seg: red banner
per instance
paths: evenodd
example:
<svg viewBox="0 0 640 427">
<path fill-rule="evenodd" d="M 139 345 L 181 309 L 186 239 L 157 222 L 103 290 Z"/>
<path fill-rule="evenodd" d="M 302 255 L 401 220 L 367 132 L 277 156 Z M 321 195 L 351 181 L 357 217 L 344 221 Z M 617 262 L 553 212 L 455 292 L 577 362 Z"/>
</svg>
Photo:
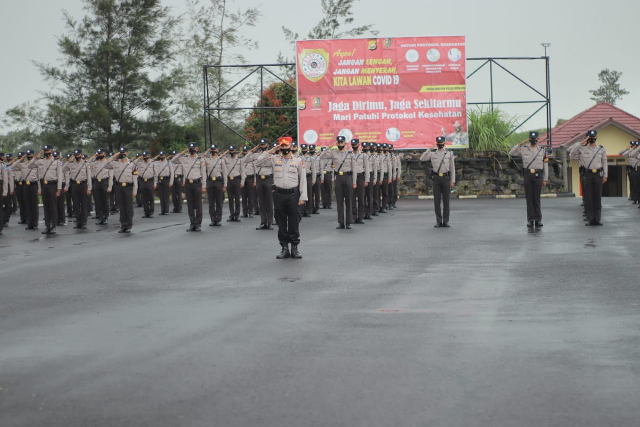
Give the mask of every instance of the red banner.
<svg viewBox="0 0 640 427">
<path fill-rule="evenodd" d="M 297 41 L 298 122 L 299 142 L 322 146 L 329 145 L 341 134 L 348 140 L 356 138 L 363 142 L 392 143 L 398 149 L 423 148 L 434 145 L 436 136 L 446 136 L 446 144 L 454 148 L 466 148 L 468 144 L 466 114 L 465 38 L 461 36 L 348 39 Z"/>
</svg>

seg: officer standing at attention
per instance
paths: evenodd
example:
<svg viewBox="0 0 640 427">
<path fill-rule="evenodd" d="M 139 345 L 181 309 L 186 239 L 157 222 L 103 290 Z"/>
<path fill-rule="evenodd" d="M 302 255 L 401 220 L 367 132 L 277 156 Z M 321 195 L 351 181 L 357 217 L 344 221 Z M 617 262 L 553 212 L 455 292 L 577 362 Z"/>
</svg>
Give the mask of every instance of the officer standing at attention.
<svg viewBox="0 0 640 427">
<path fill-rule="evenodd" d="M 356 218 L 354 221 L 355 224 L 364 224 L 363 219 L 365 215 L 365 192 L 369 185 L 369 176 L 370 174 L 369 161 L 366 154 L 361 149 L 360 151 L 359 139 L 351 139 L 351 145 L 355 159 L 355 167 L 354 171 L 356 175 L 356 188 L 354 189 L 352 201 L 352 212 Z"/>
<path fill-rule="evenodd" d="M 114 183 L 108 192 L 109 200 L 110 211 L 111 213 L 115 213 L 119 212 L 119 211 L 116 200 L 115 183 L 114 181 Z M 114 155 L 113 151 L 108 154 L 108 158 L 110 158 L 114 156 Z"/>
<path fill-rule="evenodd" d="M 144 209 L 144 218 L 152 218 L 153 216 L 155 206 L 154 199 L 154 191 L 157 187 L 156 175 L 154 167 L 156 163 L 150 159 L 150 153 L 147 151 L 143 151 L 142 156 L 142 160 L 137 164 L 139 183 L 138 191 L 141 196 L 142 205 Z"/>
<path fill-rule="evenodd" d="M 627 173 L 628 173 L 630 192 L 630 198 L 633 202 L 633 204 L 637 204 L 640 199 L 638 184 L 640 183 L 640 176 L 639 167 L 640 160 L 634 156 L 640 151 L 640 143 L 637 141 L 631 141 L 629 147 L 619 153 L 624 157 L 628 159 Z"/>
<path fill-rule="evenodd" d="M 5 157 L 4 153 L 0 153 L 0 173 L 6 168 L 7 175 L 6 180 L 10 183 L 12 195 L 8 192 L 3 196 L 0 188 L 0 211 L 2 211 L 2 215 L 0 217 L 0 222 L 2 222 L 2 226 L 8 224 L 10 217 L 13 211 L 12 206 L 13 197 L 14 192 L 13 188 L 14 184 L 14 175 L 13 171 L 10 167 L 11 161 L 11 155 L 9 152 Z M 0 180 L 4 180 L 1 175 L 0 176 Z"/>
<path fill-rule="evenodd" d="M 530 132 L 529 136 L 528 145 L 526 140 L 516 145 L 510 150 L 509 155 L 516 157 L 522 157 L 523 163 L 523 171 L 524 183 L 527 207 L 527 228 L 542 227 L 541 201 L 540 200 L 542 187 L 545 186 L 548 180 L 548 160 L 544 147 L 538 147 L 538 132 Z"/>
<path fill-rule="evenodd" d="M 365 178 L 369 184 L 365 190 L 365 214 L 364 219 L 368 220 L 372 220 L 374 192 L 374 186 L 377 185 L 376 179 L 377 177 L 377 162 L 374 161 L 375 151 L 375 143 L 368 143 L 364 142 L 362 149 L 369 164 L 369 176 Z"/>
<path fill-rule="evenodd" d="M 398 188 L 399 183 L 401 176 L 402 169 L 401 168 L 401 159 L 394 152 L 394 146 L 390 144 L 390 153 L 392 161 L 392 165 L 394 173 L 394 178 L 392 184 L 392 188 L 393 190 L 390 205 L 393 209 L 397 209 L 396 203 L 399 197 Z"/>
<path fill-rule="evenodd" d="M 345 137 L 340 135 L 336 138 L 336 142 L 332 146 L 337 146 L 339 151 L 334 151 L 329 149 L 320 155 L 320 159 L 331 159 L 335 167 L 335 192 L 337 201 L 338 215 L 338 224 L 337 229 L 351 229 L 352 217 L 352 207 L 353 191 L 357 186 L 357 178 L 354 173 L 355 167 L 355 157 L 352 152 L 345 150 Z M 346 228 L 345 225 L 345 218 L 346 220 Z"/>
<path fill-rule="evenodd" d="M 182 164 L 178 162 L 175 162 L 172 160 L 179 156 L 176 150 L 172 150 L 172 157 L 171 161 L 173 170 L 174 178 L 171 196 L 173 205 L 173 213 L 182 213 L 183 197 L 183 171 Z"/>
<path fill-rule="evenodd" d="M 255 173 L 254 164 L 250 162 L 246 162 L 246 157 L 249 153 L 249 147 L 245 145 L 242 150 L 242 156 L 241 160 L 244 173 L 244 186 L 241 191 L 242 197 L 242 209 L 244 218 L 253 218 L 253 214 L 255 207 L 255 191 L 254 187 L 255 183 Z"/>
<path fill-rule="evenodd" d="M 53 147 L 50 145 L 45 145 L 42 151 L 31 160 L 28 165 L 28 169 L 37 169 L 38 176 L 40 179 L 41 192 L 44 211 L 45 229 L 41 234 L 55 234 L 58 220 L 57 197 L 61 195 L 63 177 L 62 168 L 59 161 L 53 159 Z M 39 158 L 44 153 L 44 159 Z"/>
<path fill-rule="evenodd" d="M 606 152 L 603 146 L 596 145 L 597 135 L 597 131 L 593 130 L 589 130 L 584 140 L 574 146 L 569 152 L 570 158 L 579 161 L 583 169 L 584 184 L 583 189 L 583 197 L 587 219 L 587 226 L 602 226 L 601 219 L 601 201 L 603 184 L 607 182 L 608 176 L 608 169 L 607 165 Z"/>
<path fill-rule="evenodd" d="M 81 149 L 76 149 L 74 152 L 75 161 L 69 162 L 64 166 L 63 171 L 65 175 L 65 180 L 69 185 L 69 189 L 64 189 L 65 192 L 70 190 L 74 206 L 76 221 L 74 229 L 85 230 L 88 213 L 88 197 L 91 193 L 92 187 L 92 181 L 91 170 L 88 163 L 83 158 Z"/>
<path fill-rule="evenodd" d="M 450 189 L 454 187 L 455 183 L 455 167 L 453 153 L 449 152 L 445 150 L 445 138 L 441 136 L 436 137 L 437 151 L 433 152 L 428 149 L 420 156 L 420 161 L 431 161 L 432 167 L 432 174 L 434 197 L 434 206 L 437 222 L 433 227 L 449 227 L 449 220 L 450 210 L 449 206 L 450 196 Z"/>
<path fill-rule="evenodd" d="M 181 164 L 183 169 L 184 189 L 186 194 L 188 211 L 190 220 L 190 227 L 185 231 L 189 232 L 192 231 L 197 232 L 201 231 L 202 213 L 203 208 L 202 197 L 202 193 L 206 193 L 206 167 L 205 162 L 197 153 L 199 148 L 196 142 L 190 142 L 188 148 L 179 154 L 173 161 L 176 164 Z M 182 156 L 188 151 L 189 156 Z"/>
<path fill-rule="evenodd" d="M 170 194 L 174 181 L 174 176 L 172 164 L 167 160 L 165 151 L 160 151 L 154 165 L 155 182 L 157 182 L 157 186 L 160 202 L 161 211 L 160 215 L 169 215 L 170 198 Z"/>
<path fill-rule="evenodd" d="M 308 195 L 311 201 L 312 205 L 312 214 L 319 214 L 320 202 L 321 199 L 320 194 L 321 190 L 320 190 L 322 175 L 322 170 L 320 165 L 320 161 L 317 154 L 315 144 L 309 144 L 309 152 L 312 163 L 313 161 L 314 173 L 314 178 L 312 186 L 312 196 Z"/>
<path fill-rule="evenodd" d="M 22 182 L 24 189 L 24 202 L 26 217 L 27 230 L 36 230 L 38 227 L 39 216 L 38 201 L 38 196 L 40 193 L 40 183 L 38 179 L 38 172 L 36 168 L 32 169 L 28 169 L 28 163 L 33 159 L 34 153 L 32 149 L 27 149 L 26 152 L 13 167 L 14 170 L 21 172 Z M 27 163 L 24 159 L 26 155 Z"/>
<path fill-rule="evenodd" d="M 244 163 L 237 155 L 237 148 L 231 144 L 228 151 L 223 154 L 224 161 L 225 161 L 228 173 L 227 193 L 228 195 L 230 215 L 227 222 L 240 222 L 239 215 L 240 217 L 241 199 L 240 201 L 241 191 L 244 187 Z"/>
<path fill-rule="evenodd" d="M 0 162 L 0 199 L 5 197 L 9 197 L 13 194 L 14 190 L 14 183 L 10 179 L 9 167 L 5 163 Z M 5 225 L 4 216 L 5 214 L 4 209 L 0 209 L 0 236 Z"/>
<path fill-rule="evenodd" d="M 71 192 L 68 191 L 69 187 L 69 183 L 66 181 L 66 177 L 63 184 L 64 194 L 66 205 L 67 217 L 75 217 L 73 205 L 73 201 L 71 196 Z M 66 153 L 66 161 L 63 165 L 63 170 L 66 163 L 71 163 L 74 159 L 72 153 Z"/>
<path fill-rule="evenodd" d="M 257 186 L 258 204 L 260 209 L 261 223 L 255 230 L 273 230 L 273 193 L 272 189 L 273 181 L 273 168 L 270 162 L 259 166 L 255 165 Z M 269 140 L 262 138 L 258 146 L 254 147 L 248 155 L 244 159 L 245 164 L 251 163 L 255 163 L 259 157 L 259 153 L 261 154 L 269 150 Z M 276 142 L 274 148 L 278 146 Z"/>
<path fill-rule="evenodd" d="M 207 188 L 209 211 L 211 222 L 208 226 L 221 226 L 223 211 L 224 194 L 227 186 L 227 175 L 226 163 L 219 155 L 220 153 L 217 145 L 212 144 L 209 151 L 211 156 L 205 159 Z"/>
<path fill-rule="evenodd" d="M 62 175 L 62 184 L 61 188 L 62 190 L 59 195 L 56 199 L 56 207 L 58 215 L 58 220 L 57 225 L 62 226 L 66 225 L 65 206 L 65 197 L 63 193 L 64 187 L 65 189 L 64 172 Z M 60 163 L 61 171 L 65 164 L 60 160 L 60 152 L 53 150 L 53 156 L 54 160 Z"/>
<path fill-rule="evenodd" d="M 321 158 L 322 153 L 326 152 L 326 147 L 321 147 L 321 154 L 318 158 L 320 165 L 320 170 L 322 174 L 321 181 L 321 189 L 322 201 L 323 209 L 332 209 L 332 186 L 334 179 L 333 169 L 332 158 L 324 159 Z"/>
<path fill-rule="evenodd" d="M 97 150 L 95 161 L 91 163 L 92 177 L 92 190 L 95 201 L 95 210 L 98 221 L 95 225 L 104 225 L 108 224 L 109 210 L 109 191 L 113 185 L 113 171 L 107 168 L 106 150 L 101 148 Z"/>
<path fill-rule="evenodd" d="M 301 213 L 303 217 L 311 217 L 313 199 L 312 201 L 313 187 L 315 183 L 316 175 L 316 171 L 314 162 L 311 156 L 308 152 L 308 145 L 303 143 L 300 147 L 301 152 L 300 157 L 304 162 L 306 174 L 307 189 L 308 201 L 303 205 L 301 209 Z"/>
<path fill-rule="evenodd" d="M 288 137 L 283 137 L 279 139 L 281 151 L 281 155 L 275 155 L 276 147 L 260 155 L 256 163 L 257 167 L 270 164 L 274 171 L 274 196 L 275 216 L 278 227 L 278 237 L 282 250 L 275 258 L 279 259 L 291 258 L 298 259 L 303 258 L 297 249 L 300 242 L 299 224 L 300 220 L 297 207 L 304 204 L 307 200 L 306 172 L 302 161 L 292 157 L 291 151 L 292 139 Z M 289 243 L 292 247 L 289 252 Z"/>
<path fill-rule="evenodd" d="M 133 223 L 133 200 L 136 196 L 138 188 L 137 169 L 135 163 L 131 161 L 127 158 L 128 150 L 124 147 L 120 147 L 119 151 L 116 155 L 111 157 L 106 168 L 113 170 L 114 186 L 116 197 L 120 212 L 120 220 L 121 228 L 118 233 L 130 233 Z"/>
</svg>

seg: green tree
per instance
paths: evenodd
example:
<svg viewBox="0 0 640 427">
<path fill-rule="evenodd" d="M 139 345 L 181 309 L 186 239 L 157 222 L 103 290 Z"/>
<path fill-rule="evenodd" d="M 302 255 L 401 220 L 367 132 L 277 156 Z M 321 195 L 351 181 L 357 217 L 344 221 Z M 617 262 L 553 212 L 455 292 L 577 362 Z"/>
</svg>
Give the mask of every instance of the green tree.
<svg viewBox="0 0 640 427">
<path fill-rule="evenodd" d="M 474 151 L 487 151 L 508 152 L 512 144 L 508 137 L 516 126 L 516 118 L 509 116 L 501 110 L 497 109 L 492 110 L 488 109 L 477 108 L 468 110 L 467 114 L 469 123 L 468 131 L 469 135 L 469 148 Z"/>
<path fill-rule="evenodd" d="M 67 33 L 57 40 L 62 59 L 59 67 L 35 62 L 41 73 L 53 86 L 53 90 L 43 94 L 44 112 L 24 112 L 23 121 L 37 122 L 50 140 L 71 141 L 79 145 L 102 146 L 112 151 L 119 145 L 141 145 L 151 142 L 160 128 L 170 122 L 171 94 L 184 83 L 181 68 L 171 68 L 176 54 L 175 29 L 178 21 L 170 16 L 168 8 L 162 7 L 159 0 L 83 0 L 86 15 L 78 22 L 69 13 L 64 12 Z"/>
<path fill-rule="evenodd" d="M 263 93 L 260 100 L 255 107 L 293 107 L 289 109 L 253 110 L 249 116 L 245 125 L 244 134 L 247 139 L 255 143 L 261 138 L 266 138 L 273 141 L 282 136 L 290 136 L 295 139 L 297 138 L 297 112 L 296 108 L 297 94 L 295 87 L 295 81 L 292 77 L 287 83 L 279 82 L 274 83 L 267 88 Z"/>
<path fill-rule="evenodd" d="M 589 91 L 592 96 L 590 99 L 596 102 L 605 102 L 615 106 L 617 100 L 622 99 L 623 96 L 629 94 L 628 91 L 620 87 L 619 80 L 623 73 L 614 70 L 604 69 L 598 74 L 598 78 L 602 84 L 598 89 Z"/>
</svg>

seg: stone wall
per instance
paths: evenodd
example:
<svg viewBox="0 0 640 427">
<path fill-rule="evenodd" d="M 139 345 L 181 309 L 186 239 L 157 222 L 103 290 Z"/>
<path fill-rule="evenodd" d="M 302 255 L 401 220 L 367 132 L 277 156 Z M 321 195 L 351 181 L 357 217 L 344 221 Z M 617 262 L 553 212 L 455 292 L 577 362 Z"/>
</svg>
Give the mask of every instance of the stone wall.
<svg viewBox="0 0 640 427">
<path fill-rule="evenodd" d="M 469 151 L 456 152 L 455 162 L 456 166 L 456 185 L 452 193 L 459 195 L 524 195 L 524 181 L 521 175 L 522 163 L 520 158 L 512 158 L 502 153 L 476 153 Z M 401 196 L 419 196 L 432 194 L 432 181 L 429 177 L 432 171 L 430 162 L 420 162 L 419 158 L 423 151 L 400 152 L 402 163 L 402 178 L 399 189 Z M 543 193 L 558 193 L 563 191 L 563 169 L 561 160 L 551 157 L 548 163 L 549 167 L 549 181 L 546 187 L 543 187 Z"/>
</svg>

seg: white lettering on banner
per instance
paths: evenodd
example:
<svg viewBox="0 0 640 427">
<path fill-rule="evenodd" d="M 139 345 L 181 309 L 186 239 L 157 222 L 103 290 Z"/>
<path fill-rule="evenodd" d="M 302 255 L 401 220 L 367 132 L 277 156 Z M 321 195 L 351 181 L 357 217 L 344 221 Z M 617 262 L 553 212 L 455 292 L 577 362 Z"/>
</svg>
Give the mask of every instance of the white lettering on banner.
<svg viewBox="0 0 640 427">
<path fill-rule="evenodd" d="M 333 75 L 356 75 L 360 73 L 360 69 L 358 68 L 353 69 L 349 68 L 345 68 L 347 69 L 338 69 L 334 70 Z"/>
<path fill-rule="evenodd" d="M 338 121 L 351 120 L 351 114 L 333 114 L 333 119 L 334 121 Z"/>
<path fill-rule="evenodd" d="M 349 111 L 349 103 L 341 102 L 337 103 L 331 102 L 329 102 L 329 112 L 336 111 L 342 112 L 345 111 Z"/>
<path fill-rule="evenodd" d="M 338 66 L 359 66 L 364 65 L 364 60 L 340 60 L 338 64 Z"/>
<path fill-rule="evenodd" d="M 355 110 L 385 110 L 384 102 L 359 101 L 353 101 L 352 104 L 352 109 Z"/>
</svg>

